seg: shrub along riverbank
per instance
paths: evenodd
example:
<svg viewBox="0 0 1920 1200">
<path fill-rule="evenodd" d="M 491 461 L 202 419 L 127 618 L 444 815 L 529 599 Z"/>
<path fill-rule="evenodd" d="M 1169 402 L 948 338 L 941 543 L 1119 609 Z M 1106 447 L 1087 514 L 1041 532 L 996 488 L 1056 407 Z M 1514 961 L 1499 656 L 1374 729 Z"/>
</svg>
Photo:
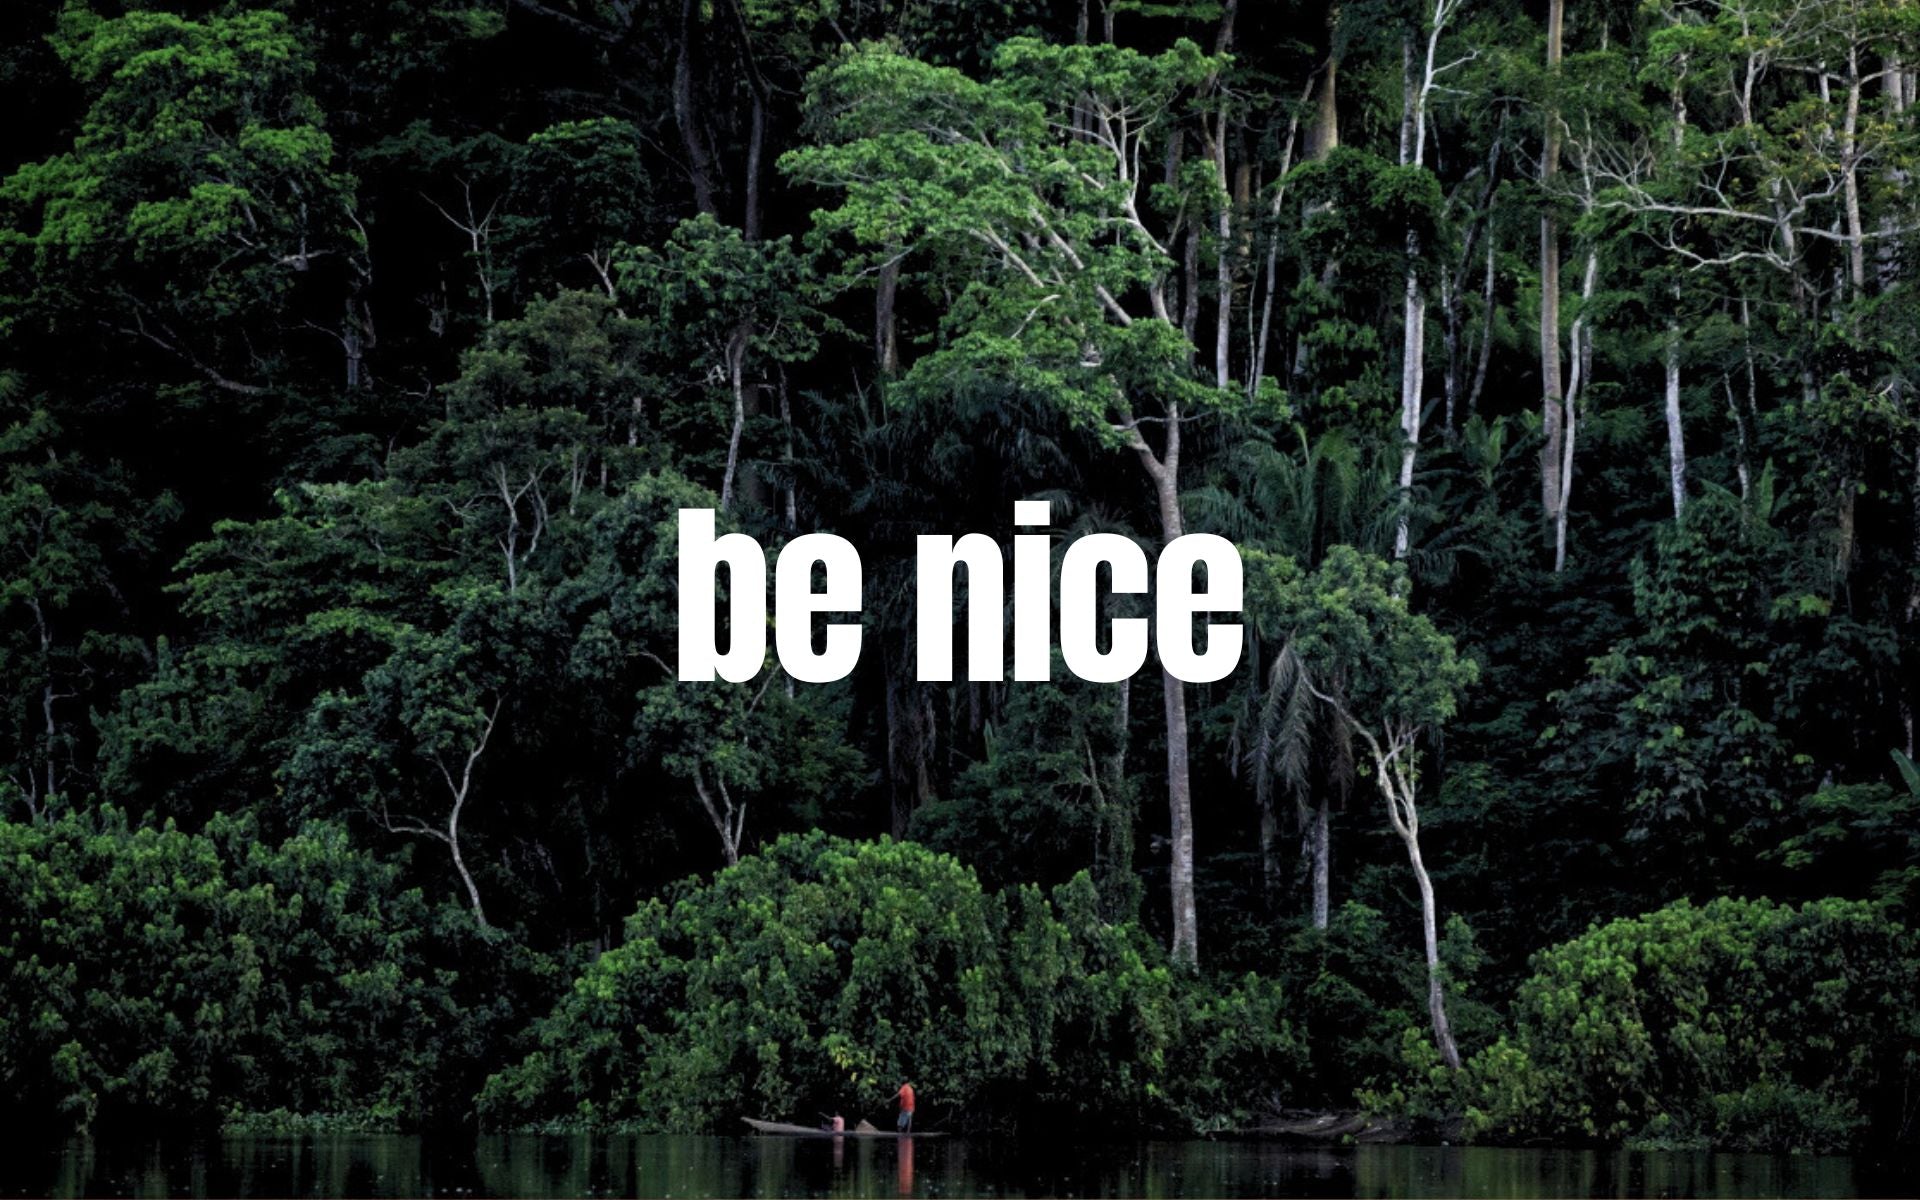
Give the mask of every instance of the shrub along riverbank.
<svg viewBox="0 0 1920 1200">
<path fill-rule="evenodd" d="M 478 1121 L 497 1127 L 727 1130 L 741 1114 L 882 1116 L 893 1083 L 916 1079 L 926 1116 L 950 1128 L 1011 1129 L 1042 1116 L 1049 1129 L 1198 1133 L 1247 1127 L 1280 1105 L 1367 1103 L 1382 1113 L 1464 1121 L 1476 1139 L 1827 1149 L 1912 1140 L 1920 1073 L 1920 953 L 1913 936 L 1865 903 L 1721 900 L 1614 922 L 1537 955 L 1504 1020 L 1460 994 L 1469 1058 L 1458 1073 L 1438 1066 L 1423 1030 L 1420 979 L 1394 975 L 1376 916 L 1352 905 L 1325 933 L 1299 937 L 1275 976 L 1201 977 L 1177 971 L 1136 923 L 1108 920 L 1084 875 L 1056 888 L 984 889 L 971 867 L 912 843 L 797 835 L 641 907 L 620 945 L 569 964 L 424 898 L 324 823 L 270 846 L 245 822 L 216 820 L 201 834 L 142 826 L 104 808 L 39 824 L 0 823 L 0 1068 L 9 1120 L 87 1128 L 170 1119 L 249 1130 L 361 1130 Z"/>
</svg>

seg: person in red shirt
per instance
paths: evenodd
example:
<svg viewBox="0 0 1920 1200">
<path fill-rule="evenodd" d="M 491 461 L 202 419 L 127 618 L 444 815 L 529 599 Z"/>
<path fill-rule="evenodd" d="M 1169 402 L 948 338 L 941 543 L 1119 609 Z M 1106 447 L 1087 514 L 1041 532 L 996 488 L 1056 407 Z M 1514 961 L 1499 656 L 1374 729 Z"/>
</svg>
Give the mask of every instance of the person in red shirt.
<svg viewBox="0 0 1920 1200">
<path fill-rule="evenodd" d="M 897 1123 L 898 1131 L 904 1134 L 911 1134 L 915 1104 L 915 1094 L 913 1085 L 910 1081 L 902 1083 L 893 1097 L 899 1101 L 899 1113 Z"/>
</svg>

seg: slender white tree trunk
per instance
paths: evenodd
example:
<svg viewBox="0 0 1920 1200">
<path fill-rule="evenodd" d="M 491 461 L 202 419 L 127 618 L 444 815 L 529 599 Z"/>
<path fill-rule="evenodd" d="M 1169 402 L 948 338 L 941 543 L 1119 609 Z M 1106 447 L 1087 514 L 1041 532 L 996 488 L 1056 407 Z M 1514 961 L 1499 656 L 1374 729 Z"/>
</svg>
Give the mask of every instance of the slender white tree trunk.
<svg viewBox="0 0 1920 1200">
<path fill-rule="evenodd" d="M 1216 269 L 1217 317 L 1215 331 L 1215 364 L 1216 386 L 1224 390 L 1230 382 L 1230 341 L 1232 294 L 1232 238 L 1233 200 L 1229 187 L 1226 144 L 1227 134 L 1227 116 L 1224 109 L 1219 116 L 1213 149 L 1213 157 L 1219 191 L 1216 219 Z"/>
<path fill-rule="evenodd" d="M 1163 669 L 1163 705 L 1165 714 L 1170 846 L 1170 899 L 1172 911 L 1171 956 L 1177 966 L 1197 968 L 1197 910 L 1194 886 L 1194 849 L 1192 823 L 1188 725 L 1183 681 Z M 1179 406 L 1168 406 L 1165 452 L 1157 457 L 1143 441 L 1134 447 L 1154 484 L 1163 543 L 1170 543 L 1184 533 L 1177 486 L 1181 444 Z"/>
<path fill-rule="evenodd" d="M 1416 830 L 1402 837 L 1421 894 L 1424 943 L 1428 981 L 1428 999 L 1431 1023 L 1437 1047 L 1447 1067 L 1458 1069 L 1461 1065 L 1461 1058 L 1451 1030 L 1445 1004 L 1443 974 L 1439 956 L 1437 926 L 1437 907 L 1431 879 L 1423 863 Z"/>
<path fill-rule="evenodd" d="M 1400 502 L 1395 538 L 1395 558 L 1404 560 L 1410 549 L 1411 493 L 1421 431 L 1425 372 L 1425 341 L 1426 307 L 1417 269 L 1422 246 L 1418 232 L 1410 227 L 1405 238 L 1406 257 L 1403 302 L 1403 344 L 1401 394 L 1402 455 L 1398 479 Z M 1403 37 L 1403 114 L 1400 144 L 1400 164 L 1423 167 L 1428 101 L 1440 69 L 1437 60 L 1439 41 L 1453 10 L 1447 0 L 1434 0 L 1429 16 L 1424 58 L 1416 73 L 1415 43 L 1411 31 Z"/>
<path fill-rule="evenodd" d="M 476 764 L 484 753 L 504 702 L 497 699 L 485 716 L 476 744 L 469 750 L 457 781 L 444 761 L 436 758 L 435 762 L 450 792 L 452 803 L 445 831 L 438 831 L 423 825 L 408 830 L 439 838 L 448 846 L 453 863 L 465 889 L 477 924 L 484 929 L 489 927 L 477 885 L 464 860 L 460 836 L 460 825 L 465 805 L 469 798 Z M 389 819 L 388 829 L 395 828 Z"/>
<path fill-rule="evenodd" d="M 1405 280 L 1403 370 L 1401 393 L 1401 419 L 1402 449 L 1398 480 L 1400 504 L 1395 537 L 1395 559 L 1405 559 L 1410 549 L 1411 494 L 1421 426 L 1422 386 L 1424 378 L 1425 305 L 1417 278 L 1410 263 Z M 1410 260 L 1418 255 L 1418 236 L 1410 232 L 1407 236 L 1407 250 Z"/>
<path fill-rule="evenodd" d="M 450 823 L 447 840 L 450 847 L 453 862 L 465 888 L 477 924 L 483 928 L 488 927 L 480 893 L 473 878 L 464 861 L 458 834 L 458 808 L 453 819 Z"/>
<path fill-rule="evenodd" d="M 1417 774 L 1412 764 L 1419 732 L 1418 726 L 1389 719 L 1383 728 L 1384 740 L 1351 716 L 1339 701 L 1309 682 L 1307 686 L 1320 701 L 1330 706 L 1353 733 L 1368 747 L 1374 766 L 1376 784 L 1386 804 L 1390 824 L 1406 850 L 1420 893 L 1430 1016 L 1437 1049 L 1448 1068 L 1458 1069 L 1462 1063 L 1446 1011 L 1443 972 L 1439 956 L 1437 906 L 1432 880 L 1425 867 L 1419 844 L 1420 823 L 1417 802 Z"/>
<path fill-rule="evenodd" d="M 1670 316 L 1665 351 L 1665 415 L 1669 447 L 1669 469 L 1674 517 L 1678 521 L 1683 515 L 1687 493 L 1687 464 L 1681 408 L 1680 328 L 1676 319 Z"/>
<path fill-rule="evenodd" d="M 1866 280 L 1866 257 L 1860 196 L 1858 163 L 1859 127 L 1862 84 L 1858 43 L 1848 46 L 1848 84 L 1842 132 L 1841 168 L 1847 235 L 1848 266 L 1853 300 L 1864 299 Z"/>
<path fill-rule="evenodd" d="M 1539 347 L 1540 351 L 1542 408 L 1542 485 L 1544 514 L 1550 527 L 1559 529 L 1564 447 L 1560 337 L 1560 246 L 1556 215 L 1549 209 L 1541 217 Z M 1543 191 L 1550 192 L 1558 170 L 1561 138 L 1558 110 L 1550 109 L 1546 116 L 1540 174 Z M 1550 0 L 1547 27 L 1546 64 L 1549 77 L 1556 77 L 1562 57 L 1565 0 Z"/>
<path fill-rule="evenodd" d="M 744 362 L 749 334 L 748 328 L 743 325 L 733 333 L 726 351 L 727 367 L 732 396 L 732 420 L 721 490 L 721 511 L 731 512 L 746 413 L 745 396 Z"/>
<path fill-rule="evenodd" d="M 1281 238 L 1276 233 L 1270 243 L 1265 266 L 1265 288 L 1247 385 L 1248 396 L 1253 396 L 1266 372 L 1273 311 L 1277 286 L 1277 269 Z M 1281 212 L 1286 190 L 1284 180 L 1291 168 L 1299 126 L 1298 111 L 1289 120 L 1287 133 L 1282 149 L 1274 195 L 1269 210 L 1270 216 L 1277 219 Z M 1311 94 L 1313 83 L 1310 79 L 1300 99 L 1303 106 Z"/>
<path fill-rule="evenodd" d="M 1555 573 L 1565 570 L 1571 492 L 1574 476 L 1573 464 L 1577 442 L 1579 404 L 1591 365 L 1591 329 L 1588 310 L 1597 279 L 1598 256 L 1595 248 L 1589 247 L 1582 277 L 1581 309 L 1570 330 L 1572 370 L 1561 406 L 1563 416 L 1561 449 L 1562 459 L 1557 477 L 1559 489 L 1554 511 Z"/>
<path fill-rule="evenodd" d="M 1330 825 L 1328 800 L 1323 794 L 1316 802 L 1309 833 L 1311 863 L 1312 919 L 1314 928 L 1322 930 L 1328 928 L 1330 917 Z"/>
<path fill-rule="evenodd" d="M 1668 436 L 1670 484 L 1675 520 L 1680 520 L 1683 515 L 1687 493 L 1686 480 L 1687 464 L 1681 408 L 1681 333 L 1678 310 L 1681 302 L 1680 288 L 1677 282 L 1670 287 L 1670 308 L 1664 352 L 1665 389 L 1665 418 Z M 1672 137 L 1676 154 L 1683 148 L 1687 119 L 1684 86 L 1684 57 L 1681 75 L 1672 92 L 1673 130 Z"/>
</svg>

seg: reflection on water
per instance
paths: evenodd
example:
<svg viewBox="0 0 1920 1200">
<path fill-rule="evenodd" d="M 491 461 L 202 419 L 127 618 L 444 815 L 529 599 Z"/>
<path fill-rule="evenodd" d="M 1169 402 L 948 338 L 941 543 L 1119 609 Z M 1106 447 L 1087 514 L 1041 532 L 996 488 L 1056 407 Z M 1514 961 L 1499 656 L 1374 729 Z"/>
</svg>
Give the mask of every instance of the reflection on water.
<svg viewBox="0 0 1920 1200">
<path fill-rule="evenodd" d="M 1084 1144 L 955 1139 L 806 1139 L 759 1137 L 489 1135 L 476 1137 L 330 1136 L 212 1138 L 199 1141 L 77 1140 L 35 1154 L 21 1148 L 0 1160 L 0 1195 L 277 1196 L 889 1196 L 1467 1196 L 1480 1197 L 1683 1196 L 1719 1197 L 1913 1195 L 1920 1186 L 1914 1163 L 1879 1164 L 1844 1158 L 1390 1146 L 1318 1149 L 1264 1143 L 1203 1141 Z"/>
</svg>

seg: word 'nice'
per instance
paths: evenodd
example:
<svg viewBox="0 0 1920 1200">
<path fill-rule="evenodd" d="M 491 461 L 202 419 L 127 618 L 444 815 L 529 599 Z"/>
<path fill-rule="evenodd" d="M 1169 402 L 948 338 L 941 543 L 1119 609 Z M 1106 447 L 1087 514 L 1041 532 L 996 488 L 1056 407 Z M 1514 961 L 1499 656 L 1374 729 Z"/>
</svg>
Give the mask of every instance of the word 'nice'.
<svg viewBox="0 0 1920 1200">
<path fill-rule="evenodd" d="M 740 532 L 715 537 L 715 511 L 703 508 L 678 511 L 678 679 L 746 682 L 761 672 L 766 652 L 766 556 L 758 541 Z M 1002 681 L 1005 668 L 1005 558 L 1001 545 L 983 533 L 959 537 L 924 535 L 917 537 L 917 675 L 924 682 L 953 681 L 956 571 L 966 567 L 967 680 Z M 856 547 L 837 535 L 814 533 L 795 537 L 779 551 L 775 571 L 775 643 L 781 667 L 797 681 L 830 682 L 851 674 L 863 643 L 861 623 L 825 621 L 823 645 L 815 647 L 815 614 L 856 614 L 861 610 L 862 566 Z M 1155 647 L 1163 669 L 1189 684 L 1217 681 L 1234 671 L 1242 652 L 1241 624 L 1206 624 L 1203 649 L 1195 650 L 1195 616 L 1204 613 L 1239 613 L 1243 596 L 1242 564 L 1236 546 L 1215 534 L 1176 537 L 1161 551 L 1155 569 Z M 1099 567 L 1108 566 L 1113 593 L 1147 593 L 1148 557 L 1135 541 L 1111 533 L 1075 538 L 1059 562 L 1059 646 L 1068 670 L 1089 682 L 1116 682 L 1139 672 L 1148 654 L 1147 618 L 1112 618 L 1108 648 L 1100 650 Z M 1013 678 L 1018 681 L 1048 681 L 1052 663 L 1051 537 L 1045 532 L 1016 534 L 1013 540 Z M 1048 501 L 1016 501 L 1013 521 L 1018 528 L 1045 528 L 1051 520 Z M 727 567 L 727 650 L 719 651 L 716 607 L 719 568 Z M 824 590 L 815 590 L 815 563 L 824 567 Z M 1195 567 L 1205 565 L 1204 586 L 1196 587 Z"/>
</svg>

